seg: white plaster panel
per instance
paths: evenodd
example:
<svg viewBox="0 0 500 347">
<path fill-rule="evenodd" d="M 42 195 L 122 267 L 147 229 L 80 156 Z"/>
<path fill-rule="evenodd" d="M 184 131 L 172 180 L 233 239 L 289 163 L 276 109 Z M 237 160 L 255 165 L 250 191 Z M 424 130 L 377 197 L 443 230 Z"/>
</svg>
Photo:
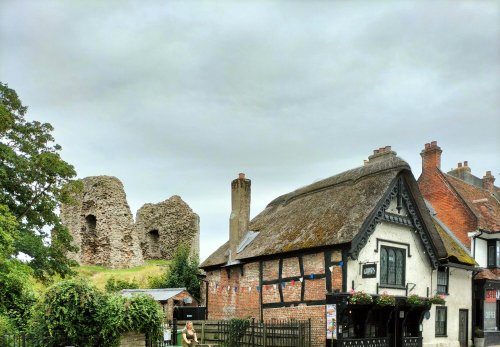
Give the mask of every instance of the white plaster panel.
<svg viewBox="0 0 500 347">
<path fill-rule="evenodd" d="M 474 256 L 476 261 L 479 265 L 481 267 L 487 267 L 487 240 L 476 238 L 475 241 L 475 252 Z"/>
<path fill-rule="evenodd" d="M 380 246 L 384 245 L 394 247 L 406 249 L 406 267 L 405 271 L 406 283 L 412 283 L 416 285 L 409 294 L 417 294 L 421 296 L 427 296 L 427 288 L 431 289 L 432 268 L 428 257 L 420 239 L 417 233 L 409 227 L 385 222 L 381 222 L 376 227 L 374 232 L 370 237 L 366 245 L 360 252 L 357 261 L 349 260 L 348 265 L 348 288 L 350 289 L 353 279 L 355 291 L 364 291 L 368 293 L 375 294 L 377 285 L 380 279 Z M 377 262 L 377 277 L 372 279 L 362 278 L 361 273 L 361 264 L 368 262 Z M 385 291 L 392 295 L 404 296 L 407 292 L 403 289 L 381 288 L 379 290 L 380 294 Z M 377 238 L 402 243 L 409 244 L 411 257 L 408 257 L 408 247 L 384 241 L 380 241 L 377 249 Z"/>
</svg>

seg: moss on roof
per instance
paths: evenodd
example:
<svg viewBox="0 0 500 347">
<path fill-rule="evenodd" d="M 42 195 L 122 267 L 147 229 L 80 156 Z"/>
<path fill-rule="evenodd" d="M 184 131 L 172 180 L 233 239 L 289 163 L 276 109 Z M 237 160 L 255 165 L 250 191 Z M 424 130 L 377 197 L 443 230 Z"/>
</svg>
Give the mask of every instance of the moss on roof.
<svg viewBox="0 0 500 347">
<path fill-rule="evenodd" d="M 448 234 L 448 233 L 439 223 L 435 218 L 434 221 L 434 225 L 440 236 L 442 240 L 448 254 L 448 260 L 453 262 L 457 262 L 462 264 L 467 265 L 475 266 L 476 264 L 475 260 L 454 240 L 452 236 Z"/>
</svg>

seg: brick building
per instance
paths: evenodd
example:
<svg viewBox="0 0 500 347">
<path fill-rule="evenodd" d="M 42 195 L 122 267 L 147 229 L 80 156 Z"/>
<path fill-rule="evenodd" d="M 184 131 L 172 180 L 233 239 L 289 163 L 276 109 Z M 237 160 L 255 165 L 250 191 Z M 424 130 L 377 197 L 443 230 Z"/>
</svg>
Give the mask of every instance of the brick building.
<svg viewBox="0 0 500 347">
<path fill-rule="evenodd" d="M 500 189 L 494 185 L 495 179 L 489 170 L 481 179 L 473 175 L 467 161 L 459 162 L 456 168 L 446 173 L 441 171 L 441 148 L 434 141 L 426 144 L 421 153 L 422 159 L 422 173 L 418 180 L 419 187 L 424 197 L 434 208 L 438 217 L 456 236 L 467 247 L 482 270 L 474 276 L 474 305 L 473 326 L 484 330 L 488 344 L 500 344 L 500 282 L 500 270 Z"/>
<path fill-rule="evenodd" d="M 355 341 L 357 346 L 400 346 L 410 342 L 414 346 L 421 345 L 427 331 L 429 345 L 438 344 L 458 338 L 444 333 L 434 342 L 434 320 L 423 321 L 423 315 L 430 307 L 417 308 L 401 305 L 385 311 L 385 319 L 380 318 L 377 305 L 349 305 L 349 290 L 363 291 L 374 297 L 384 292 L 397 298 L 402 304 L 410 294 L 428 297 L 435 293 L 438 271 L 442 265 L 450 266 L 461 261 L 456 257 L 452 258 L 434 225 L 408 164 L 396 156 L 389 146 L 375 151 L 364 165 L 301 188 L 275 199 L 250 222 L 249 218 L 251 182 L 242 174 L 232 182 L 232 205 L 229 240 L 204 261 L 200 267 L 206 271 L 208 319 L 224 319 L 248 316 L 263 320 L 278 319 L 312 319 L 313 346 L 337 345 L 344 346 Z M 452 292 L 460 288 L 464 291 L 456 304 L 462 305 L 468 315 L 470 303 L 462 298 L 470 295 L 470 286 L 462 286 L 470 281 L 470 270 L 455 267 L 451 288 Z M 471 337 L 468 330 L 464 336 Z M 330 319 L 335 311 L 335 320 Z"/>
</svg>

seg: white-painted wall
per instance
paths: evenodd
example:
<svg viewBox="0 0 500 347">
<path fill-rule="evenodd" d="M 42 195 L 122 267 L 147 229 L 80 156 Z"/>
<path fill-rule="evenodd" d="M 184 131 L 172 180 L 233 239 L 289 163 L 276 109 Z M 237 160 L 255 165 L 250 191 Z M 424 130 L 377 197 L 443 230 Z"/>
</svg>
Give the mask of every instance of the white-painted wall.
<svg viewBox="0 0 500 347">
<path fill-rule="evenodd" d="M 482 267 L 486 268 L 487 266 L 487 240 L 476 238 L 475 241 L 475 251 L 474 258 L 481 268 Z"/>
<path fill-rule="evenodd" d="M 472 293 L 471 282 L 471 272 L 466 270 L 455 268 L 449 268 L 449 293 L 446 297 L 447 317 L 447 337 L 435 337 L 435 329 L 436 305 L 432 305 L 430 318 L 427 321 L 424 317 L 423 330 L 424 346 L 459 347 L 458 339 L 459 325 L 459 310 L 464 309 L 468 310 L 468 338 L 470 347 L 473 338 L 471 325 L 472 315 L 472 310 L 471 297 Z M 433 272 L 433 283 L 437 283 L 437 271 Z M 433 296 L 436 291 L 436 287 L 434 284 Z"/>
<path fill-rule="evenodd" d="M 380 283 L 380 246 L 384 245 L 406 249 L 406 284 L 413 288 L 408 294 L 415 294 L 425 297 L 429 287 L 429 295 L 436 293 L 437 271 L 433 269 L 419 236 L 412 228 L 385 222 L 380 222 L 370 237 L 366 245 L 360 252 L 357 260 L 348 259 L 347 268 L 347 281 L 349 290 L 354 280 L 354 290 L 362 291 L 372 294 L 376 294 L 377 283 Z M 447 312 L 447 337 L 435 338 L 435 305 L 432 306 L 430 319 L 424 319 L 423 328 L 424 345 L 430 347 L 458 347 L 458 318 L 459 309 L 469 309 L 469 331 L 471 324 L 471 272 L 460 269 L 452 268 L 449 279 L 449 295 L 446 300 Z M 372 279 L 361 277 L 361 265 L 367 262 L 377 262 L 377 277 Z M 406 289 L 380 288 L 379 293 L 387 292 L 392 295 L 406 296 Z M 405 243 L 409 245 L 411 258 L 408 255 L 408 247 L 391 242 Z M 395 214 L 395 202 L 387 209 Z M 379 241 L 377 248 L 377 239 L 391 240 L 392 242 Z M 472 337 L 470 330 L 468 336 L 470 342 Z M 404 209 L 401 214 L 406 215 Z"/>
</svg>

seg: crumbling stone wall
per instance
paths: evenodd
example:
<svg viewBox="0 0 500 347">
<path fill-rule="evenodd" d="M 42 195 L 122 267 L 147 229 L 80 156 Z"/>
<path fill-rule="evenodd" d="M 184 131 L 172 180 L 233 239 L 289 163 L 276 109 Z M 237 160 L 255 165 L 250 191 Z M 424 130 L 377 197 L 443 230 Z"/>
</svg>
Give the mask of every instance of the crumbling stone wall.
<svg viewBox="0 0 500 347">
<path fill-rule="evenodd" d="M 116 177 L 106 176 L 93 176 L 82 179 L 84 186 L 82 193 L 74 199 L 78 202 L 74 205 L 65 204 L 61 208 L 61 217 L 63 224 L 67 226 L 74 239 L 74 243 L 80 248 L 80 252 L 67 255 L 82 265 L 100 265 L 112 268 L 125 268 L 143 264 L 143 258 L 138 237 L 135 231 L 133 219 L 126 197 L 122 183 Z"/>
<path fill-rule="evenodd" d="M 187 243 L 191 249 L 191 253 L 199 254 L 199 217 L 179 196 L 175 195 L 164 201 L 156 204 L 144 204 L 138 211 L 136 215 L 136 228 L 141 244 L 144 259 L 171 259 L 178 245 L 182 243 Z"/>
</svg>

